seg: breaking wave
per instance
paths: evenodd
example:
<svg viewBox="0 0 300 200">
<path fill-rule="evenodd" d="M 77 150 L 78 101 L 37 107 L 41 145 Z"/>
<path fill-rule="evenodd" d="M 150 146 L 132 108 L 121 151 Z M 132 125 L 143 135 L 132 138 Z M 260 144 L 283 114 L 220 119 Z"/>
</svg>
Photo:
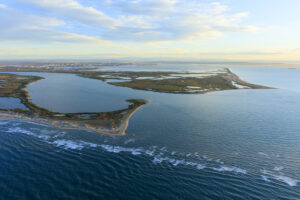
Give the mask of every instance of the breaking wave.
<svg viewBox="0 0 300 200">
<path fill-rule="evenodd" d="M 217 168 L 212 168 L 216 171 L 221 172 L 230 172 L 239 173 L 246 174 L 247 172 L 246 170 L 235 167 L 221 166 L 223 167 Z"/>
<path fill-rule="evenodd" d="M 287 176 L 282 173 L 276 174 L 270 171 L 266 170 L 261 170 L 261 172 L 262 174 L 263 172 L 264 176 L 262 176 L 264 180 L 270 182 L 270 180 L 271 178 L 281 182 L 283 182 L 289 185 L 290 186 L 297 186 L 299 182 L 299 180 L 292 178 Z M 270 176 L 269 177 L 268 179 L 265 175 L 266 175 Z"/>
<path fill-rule="evenodd" d="M 167 147 L 160 147 L 154 146 L 146 148 L 138 147 L 130 147 L 107 144 L 98 144 L 81 140 L 65 139 L 66 132 L 60 131 L 53 131 L 45 129 L 35 128 L 29 128 L 27 129 L 16 126 L 20 123 L 5 120 L 0 122 L 0 125 L 11 125 L 7 128 L 6 132 L 10 134 L 21 134 L 38 138 L 47 143 L 66 150 L 81 150 L 87 148 L 99 148 L 106 152 L 113 153 L 129 153 L 135 156 L 145 156 L 150 158 L 155 165 L 160 164 L 169 164 L 175 167 L 180 166 L 184 166 L 191 167 L 198 170 L 209 169 L 221 173 L 247 174 L 247 170 L 234 166 L 229 166 L 219 159 L 214 160 L 206 155 L 201 155 L 197 152 L 189 153 L 183 153 L 172 151 L 168 151 Z M 268 183 L 272 180 L 276 180 L 287 184 L 290 186 L 298 186 L 299 180 L 286 176 L 281 171 L 285 168 L 281 166 L 275 166 L 271 171 L 261 170 L 261 179 Z M 123 144 L 135 143 L 135 139 L 128 139 Z M 261 152 L 257 153 L 262 156 L 269 157 L 270 155 Z"/>
</svg>

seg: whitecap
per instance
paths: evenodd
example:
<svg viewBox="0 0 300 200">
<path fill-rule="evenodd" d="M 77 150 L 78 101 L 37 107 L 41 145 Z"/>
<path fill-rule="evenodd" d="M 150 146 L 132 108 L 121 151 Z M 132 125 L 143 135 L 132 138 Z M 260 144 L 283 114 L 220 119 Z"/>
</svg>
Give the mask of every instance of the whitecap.
<svg viewBox="0 0 300 200">
<path fill-rule="evenodd" d="M 5 125 L 9 123 L 9 121 L 0 121 L 0 125 Z"/>
<path fill-rule="evenodd" d="M 264 181 L 269 182 L 271 181 L 268 179 L 268 177 L 261 175 L 263 176 L 261 176 Z"/>
<path fill-rule="evenodd" d="M 206 166 L 201 164 L 197 164 L 197 167 L 195 167 L 199 170 L 203 170 L 202 169 L 206 168 Z"/>
<path fill-rule="evenodd" d="M 84 148 L 84 145 L 70 140 L 56 140 L 53 142 L 51 143 L 54 144 L 59 147 L 63 147 L 65 149 L 78 149 L 80 150 Z"/>
<path fill-rule="evenodd" d="M 276 175 L 278 174 L 273 174 L 273 173 L 264 169 L 260 171 L 264 174 L 266 174 L 277 180 L 285 183 L 289 185 L 290 186 L 297 186 L 299 182 L 299 180 L 292 178 L 286 176 L 281 173 L 282 174 Z"/>
<path fill-rule="evenodd" d="M 294 187 L 292 186 L 297 186 L 299 181 L 295 179 L 285 176 L 281 175 L 274 175 L 274 178 L 280 181 L 287 183 L 288 185 Z"/>
<path fill-rule="evenodd" d="M 155 150 L 151 151 L 150 150 L 146 150 L 145 153 L 145 154 L 149 156 L 153 156 L 155 152 Z"/>
<path fill-rule="evenodd" d="M 194 166 L 192 167 L 199 165 L 199 164 L 192 162 L 188 161 L 184 163 L 186 164 L 184 165 L 189 166 Z"/>
<path fill-rule="evenodd" d="M 160 150 L 164 152 L 167 152 L 167 148 L 166 147 L 162 147 Z"/>
<path fill-rule="evenodd" d="M 40 123 L 29 121 L 23 121 L 23 122 L 28 124 L 32 124 L 45 127 L 50 127 L 52 126 Z"/>
<path fill-rule="evenodd" d="M 81 150 L 86 147 L 92 147 L 94 148 L 98 146 L 97 144 L 85 142 L 83 141 L 77 141 L 67 140 L 61 139 L 63 140 L 56 140 L 50 143 L 53 144 L 59 147 L 63 147 L 64 149 Z"/>
<path fill-rule="evenodd" d="M 119 146 L 107 145 L 102 145 L 104 144 L 100 145 L 103 149 L 109 152 L 116 153 L 125 152 L 129 152 L 134 155 L 141 155 L 143 151 L 143 149 L 139 148 L 128 148 Z"/>
<path fill-rule="evenodd" d="M 174 160 L 176 161 L 171 163 L 175 166 L 182 164 L 185 164 L 185 161 L 183 160 Z"/>
<path fill-rule="evenodd" d="M 65 149 L 76 149 L 80 150 L 86 147 L 92 147 L 94 148 L 98 146 L 97 144 L 87 142 L 83 141 L 79 141 L 65 140 L 61 139 L 63 140 L 56 140 L 50 143 L 53 144 L 54 144 L 59 147 L 63 147 Z"/>
<path fill-rule="evenodd" d="M 280 166 L 275 166 L 273 170 L 276 171 L 280 171 L 284 169 L 284 167 Z"/>
<path fill-rule="evenodd" d="M 125 141 L 124 144 L 126 144 L 127 146 L 127 144 L 135 142 L 135 139 L 129 139 Z"/>
<path fill-rule="evenodd" d="M 216 160 L 215 161 L 215 162 L 220 164 L 224 164 L 224 162 L 219 159 L 218 159 Z"/>
<path fill-rule="evenodd" d="M 14 128 L 10 128 L 6 131 L 9 133 L 16 134 L 16 133 L 20 133 L 28 135 L 36 135 L 34 133 L 28 130 L 20 128 L 21 127 L 16 127 Z"/>
<path fill-rule="evenodd" d="M 214 170 L 220 172 L 232 172 L 245 174 L 248 172 L 245 170 L 240 168 L 234 167 L 223 166 L 219 168 L 211 168 Z"/>
<path fill-rule="evenodd" d="M 156 164 L 162 163 L 164 161 L 170 159 L 168 157 L 154 156 L 153 162 Z"/>
<path fill-rule="evenodd" d="M 269 155 L 263 152 L 258 152 L 258 154 L 262 156 L 269 157 Z"/>
</svg>

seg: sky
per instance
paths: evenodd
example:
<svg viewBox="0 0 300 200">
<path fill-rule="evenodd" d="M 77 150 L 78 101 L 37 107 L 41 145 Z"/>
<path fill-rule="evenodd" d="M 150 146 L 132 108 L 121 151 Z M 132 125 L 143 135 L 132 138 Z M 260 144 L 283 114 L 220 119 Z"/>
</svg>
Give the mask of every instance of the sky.
<svg viewBox="0 0 300 200">
<path fill-rule="evenodd" d="M 141 59 L 192 60 L 228 60 L 235 61 L 300 62 L 300 0 L 294 0 L 167 0 L 0 0 L 0 60 L 54 59 L 120 59 L 124 58 Z"/>
</svg>

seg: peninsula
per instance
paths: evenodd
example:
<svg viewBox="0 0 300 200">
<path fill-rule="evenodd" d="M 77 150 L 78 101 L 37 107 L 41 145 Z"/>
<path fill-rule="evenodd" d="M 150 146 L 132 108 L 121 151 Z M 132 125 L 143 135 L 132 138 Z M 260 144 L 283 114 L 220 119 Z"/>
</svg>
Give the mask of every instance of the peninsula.
<svg viewBox="0 0 300 200">
<path fill-rule="evenodd" d="M 43 78 L 36 76 L 27 76 L 12 74 L 0 74 L 1 85 L 0 92 L 0 97 L 12 97 L 20 99 L 21 103 L 26 106 L 27 109 L 8 109 L 0 108 L 0 119 L 12 119 L 30 121 L 49 125 L 63 129 L 74 129 L 89 130 L 101 133 L 113 135 L 124 135 L 131 117 L 139 108 L 148 103 L 148 100 L 138 99 L 130 99 L 126 101 L 131 103 L 126 109 L 109 112 L 89 113 L 61 113 L 55 112 L 39 107 L 30 101 L 28 92 L 25 89 L 27 85 Z"/>
<path fill-rule="evenodd" d="M 79 74 L 79 76 L 89 78 L 98 79 L 103 81 L 107 81 L 108 83 L 113 85 L 127 87 L 135 89 L 151 91 L 157 92 L 174 93 L 192 94 L 199 93 L 201 94 L 209 92 L 225 90 L 246 89 L 273 89 L 273 88 L 255 84 L 252 84 L 242 80 L 235 74 L 227 68 L 217 70 L 198 72 L 152 72 L 147 71 L 143 72 L 123 71 L 95 72 L 83 72 Z"/>
<path fill-rule="evenodd" d="M 195 94 L 201 94 L 214 91 L 246 89 L 271 89 L 273 88 L 249 83 L 242 80 L 227 68 L 200 72 L 177 72 L 155 71 L 99 71 L 92 68 L 70 68 L 59 65 L 59 67 L 44 67 L 32 66 L 28 67 L 24 66 L 6 66 L 0 66 L 0 81 L 0 97 L 11 97 L 20 99 L 21 103 L 27 108 L 25 109 L 18 108 L 12 109 L 0 108 L 0 118 L 5 119 L 13 119 L 29 121 L 46 124 L 63 129 L 75 129 L 88 130 L 111 135 L 124 135 L 130 119 L 134 113 L 149 101 L 142 99 L 128 99 L 127 101 L 131 103 L 128 107 L 123 109 L 109 112 L 81 113 L 63 113 L 55 112 L 40 107 L 32 102 L 26 88 L 31 83 L 43 79 L 43 77 L 27 75 L 19 75 L 12 72 L 35 72 L 58 73 L 72 73 L 84 78 L 97 79 L 113 85 L 148 91 L 170 93 Z"/>
</svg>

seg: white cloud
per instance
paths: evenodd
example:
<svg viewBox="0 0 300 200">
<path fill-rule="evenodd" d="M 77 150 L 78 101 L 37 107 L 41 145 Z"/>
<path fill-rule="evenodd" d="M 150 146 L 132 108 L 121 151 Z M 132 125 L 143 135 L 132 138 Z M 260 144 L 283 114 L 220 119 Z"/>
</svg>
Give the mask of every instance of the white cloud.
<svg viewBox="0 0 300 200">
<path fill-rule="evenodd" d="M 209 3 L 200 3 L 196 0 L 183 1 L 175 0 L 129 0 L 99 1 L 95 0 L 87 6 L 87 1 L 71 0 L 14 0 L 35 8 L 39 9 L 37 13 L 45 12 L 45 17 L 34 16 L 37 18 L 30 21 L 34 24 L 28 23 L 21 18 L 16 24 L 22 24 L 28 31 L 29 27 L 36 26 L 35 31 L 42 27 L 43 28 L 52 26 L 50 32 L 61 33 L 61 31 L 55 31 L 57 26 L 61 27 L 71 34 L 84 35 L 90 35 L 85 37 L 100 38 L 104 40 L 115 41 L 153 42 L 158 41 L 174 41 L 214 39 L 222 36 L 223 34 L 233 32 L 243 32 L 252 33 L 258 31 L 257 27 L 250 25 L 243 25 L 242 21 L 248 14 L 244 12 L 236 13 L 230 13 L 227 6 L 217 2 Z M 14 24 L 0 21 L 0 28 Z M 46 34 L 45 38 L 49 37 L 44 30 L 40 33 Z M 43 18 L 46 20 L 42 24 Z M 63 38 L 61 37 L 51 37 L 54 38 Z M 65 24 L 65 27 L 60 26 Z"/>
<path fill-rule="evenodd" d="M 115 9 L 127 14 L 134 15 L 160 15 L 160 16 L 170 12 L 175 11 L 176 7 L 175 9 L 176 4 L 180 1 L 176 0 L 116 0 L 106 3 L 110 9 Z"/>
<path fill-rule="evenodd" d="M 65 25 L 64 21 L 55 18 L 49 17 L 45 17 L 29 14 L 24 13 L 13 9 L 6 9 L 0 13 L 0 19 L 6 19 L 4 20 L 0 20 L 0 41 L 23 41 L 38 42 L 46 44 L 47 43 L 58 42 L 81 43 L 89 43 L 107 45 L 112 45 L 112 42 L 102 40 L 97 37 L 93 37 L 80 34 L 73 33 L 57 30 L 55 28 Z"/>
<path fill-rule="evenodd" d="M 0 9 L 8 8 L 7 7 L 7 6 L 3 4 L 0 4 Z"/>
<path fill-rule="evenodd" d="M 221 37 L 224 33 L 235 32 L 245 32 L 252 33 L 258 31 L 257 27 L 249 25 L 241 25 L 243 18 L 247 17 L 248 13 L 244 12 L 236 13 L 228 13 L 228 7 L 217 2 L 203 4 L 198 1 L 192 0 L 188 1 L 168 0 L 118 0 L 116 1 L 110 1 L 107 6 L 108 6 L 109 10 L 113 10 L 121 20 L 118 27 L 111 31 L 103 33 L 102 37 L 109 39 L 115 40 L 152 41 L 165 41 L 188 40 L 198 40 L 211 39 Z M 100 6 L 105 8 L 104 3 Z"/>
<path fill-rule="evenodd" d="M 73 20 L 86 24 L 93 26 L 97 26 L 100 28 L 102 27 L 111 28 L 115 26 L 117 22 L 112 18 L 106 15 L 102 12 L 93 8 L 94 7 L 87 7 L 74 0 L 20 0 L 22 1 L 33 4 L 34 5 L 60 15 L 71 20 Z"/>
</svg>

